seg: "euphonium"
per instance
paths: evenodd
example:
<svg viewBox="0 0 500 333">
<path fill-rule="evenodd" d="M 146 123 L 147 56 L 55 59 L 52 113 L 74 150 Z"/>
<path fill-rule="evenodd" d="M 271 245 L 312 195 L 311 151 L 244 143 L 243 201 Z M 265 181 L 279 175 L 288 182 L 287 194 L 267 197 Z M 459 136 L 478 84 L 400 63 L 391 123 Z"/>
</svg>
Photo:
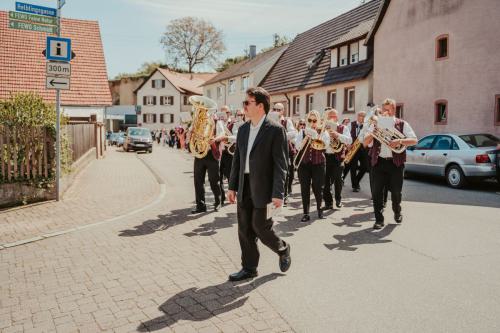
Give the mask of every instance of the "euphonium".
<svg viewBox="0 0 500 333">
<path fill-rule="evenodd" d="M 223 144 L 227 151 L 230 155 L 234 155 L 236 148 L 236 143 L 234 142 L 232 143 L 228 141 L 226 142 L 223 143 Z M 224 125 L 225 135 L 228 136 L 228 137 L 232 135 L 232 134 L 228 127 Z"/>
<path fill-rule="evenodd" d="M 397 139 L 405 139 L 405 135 L 395 128 L 380 128 L 376 126 L 375 127 L 372 133 L 373 137 L 382 144 L 387 146 L 390 150 L 396 153 L 401 153 L 405 151 L 406 147 L 405 145 L 401 144 L 394 148 L 391 147 L 390 144 L 391 141 Z"/>
<path fill-rule="evenodd" d="M 329 146 L 334 153 L 338 153 L 342 151 L 344 149 L 345 145 L 345 144 L 340 141 L 339 139 L 334 137 L 331 132 L 336 129 L 336 123 L 332 121 L 329 121 L 324 125 L 328 128 L 326 129 L 329 133 L 330 137 L 330 144 Z"/>
<path fill-rule="evenodd" d="M 212 100 L 203 96 L 189 96 L 189 101 L 193 106 L 194 110 L 193 125 L 192 123 L 191 134 L 189 144 L 190 150 L 192 155 L 197 158 L 204 158 L 211 148 L 210 145 L 210 141 L 214 136 L 215 123 L 209 111 L 217 109 L 217 104 Z"/>
</svg>

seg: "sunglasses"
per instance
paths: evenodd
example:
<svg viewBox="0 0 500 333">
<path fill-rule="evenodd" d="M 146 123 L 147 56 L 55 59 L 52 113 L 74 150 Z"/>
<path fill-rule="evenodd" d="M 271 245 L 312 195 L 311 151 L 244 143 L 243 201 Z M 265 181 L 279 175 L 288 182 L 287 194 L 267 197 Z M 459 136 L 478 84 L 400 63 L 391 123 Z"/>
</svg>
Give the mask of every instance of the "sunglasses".
<svg viewBox="0 0 500 333">
<path fill-rule="evenodd" d="M 282 110 L 278 108 L 273 108 L 273 111 L 281 112 Z"/>
<path fill-rule="evenodd" d="M 315 119 L 308 119 L 308 122 L 311 123 L 315 123 L 318 121 Z"/>
<path fill-rule="evenodd" d="M 243 100 L 243 105 L 246 106 L 247 106 L 251 103 L 254 102 L 254 103 L 257 101 L 251 101 L 245 100 L 244 102 Z"/>
</svg>

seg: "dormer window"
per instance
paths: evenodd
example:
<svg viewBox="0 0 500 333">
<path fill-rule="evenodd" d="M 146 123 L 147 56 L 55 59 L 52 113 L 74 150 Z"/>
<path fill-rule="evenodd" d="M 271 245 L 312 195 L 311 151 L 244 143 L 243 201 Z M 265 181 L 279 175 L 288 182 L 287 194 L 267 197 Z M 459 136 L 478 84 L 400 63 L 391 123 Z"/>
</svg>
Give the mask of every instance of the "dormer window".
<svg viewBox="0 0 500 333">
<path fill-rule="evenodd" d="M 344 66 L 348 65 L 348 46 L 346 45 L 341 47 L 340 48 L 340 66 Z"/>
<path fill-rule="evenodd" d="M 339 49 L 335 48 L 331 50 L 331 63 L 330 67 L 333 68 L 339 67 L 338 66 L 338 50 Z"/>
<path fill-rule="evenodd" d="M 355 43 L 350 44 L 350 63 L 353 64 L 358 62 L 359 60 L 359 42 L 355 42 Z"/>
</svg>

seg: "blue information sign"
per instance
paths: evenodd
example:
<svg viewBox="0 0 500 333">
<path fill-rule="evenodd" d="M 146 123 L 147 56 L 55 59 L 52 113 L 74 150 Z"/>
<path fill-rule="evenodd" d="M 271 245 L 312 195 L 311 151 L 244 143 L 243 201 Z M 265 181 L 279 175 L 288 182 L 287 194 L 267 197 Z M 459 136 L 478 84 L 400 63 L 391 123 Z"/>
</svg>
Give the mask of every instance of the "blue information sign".
<svg viewBox="0 0 500 333">
<path fill-rule="evenodd" d="M 24 12 L 29 13 L 40 15 L 56 17 L 57 15 L 57 10 L 54 8 L 45 7 L 41 6 L 24 3 L 20 2 L 16 2 L 16 11 Z"/>
<path fill-rule="evenodd" d="M 47 60 L 60 61 L 69 62 L 71 59 L 71 39 L 58 37 L 54 37 L 48 36 L 47 39 L 46 51 L 47 49 L 46 56 Z"/>
</svg>

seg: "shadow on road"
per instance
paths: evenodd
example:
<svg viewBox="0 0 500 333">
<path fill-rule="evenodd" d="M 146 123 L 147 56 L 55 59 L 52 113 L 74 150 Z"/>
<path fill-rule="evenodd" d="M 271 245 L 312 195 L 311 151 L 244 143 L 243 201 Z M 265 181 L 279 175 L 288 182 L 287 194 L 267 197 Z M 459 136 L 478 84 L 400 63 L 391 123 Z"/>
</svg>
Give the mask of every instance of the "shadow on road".
<svg viewBox="0 0 500 333">
<path fill-rule="evenodd" d="M 217 315 L 228 312 L 243 306 L 249 297 L 247 294 L 262 285 L 284 275 L 277 273 L 273 273 L 256 279 L 249 283 L 245 284 L 243 283 L 239 284 L 228 281 L 220 284 L 199 289 L 197 288 L 190 288 L 175 295 L 159 306 L 159 310 L 165 313 L 163 316 L 141 323 L 137 329 L 140 332 L 156 331 L 173 325 L 180 320 L 199 321 L 203 321 L 211 318 Z"/>
<path fill-rule="evenodd" d="M 203 214 L 191 215 L 191 208 L 184 208 L 186 209 L 173 210 L 168 214 L 160 215 L 155 219 L 145 221 L 140 225 L 134 227 L 134 229 L 122 230 L 118 236 L 124 237 L 128 237 L 141 236 L 151 234 L 158 231 L 162 231 L 166 230 L 171 227 L 187 222 L 191 220 L 197 219 L 201 216 L 208 214 L 209 212 Z"/>
<path fill-rule="evenodd" d="M 333 225 L 340 227 L 346 226 L 349 227 L 362 227 L 362 223 L 369 222 L 373 222 L 374 220 L 374 216 L 373 212 L 367 212 L 365 213 L 353 214 L 347 217 L 343 217 L 341 222 L 337 223 L 333 223 Z"/>
<path fill-rule="evenodd" d="M 212 222 L 202 224 L 192 231 L 183 235 L 190 237 L 199 236 L 210 236 L 216 234 L 218 229 L 223 229 L 230 228 L 237 223 L 237 213 L 229 213 L 224 217 L 214 217 L 214 221 Z"/>
<path fill-rule="evenodd" d="M 391 234 L 394 229 L 396 228 L 396 224 L 390 224 L 383 229 L 375 233 L 372 228 L 370 228 L 352 232 L 345 235 L 336 235 L 332 236 L 339 242 L 332 244 L 324 244 L 325 247 L 330 250 L 336 250 L 353 251 L 357 250 L 358 246 L 368 244 L 380 244 L 392 242 L 393 241 L 384 238 Z"/>
</svg>

